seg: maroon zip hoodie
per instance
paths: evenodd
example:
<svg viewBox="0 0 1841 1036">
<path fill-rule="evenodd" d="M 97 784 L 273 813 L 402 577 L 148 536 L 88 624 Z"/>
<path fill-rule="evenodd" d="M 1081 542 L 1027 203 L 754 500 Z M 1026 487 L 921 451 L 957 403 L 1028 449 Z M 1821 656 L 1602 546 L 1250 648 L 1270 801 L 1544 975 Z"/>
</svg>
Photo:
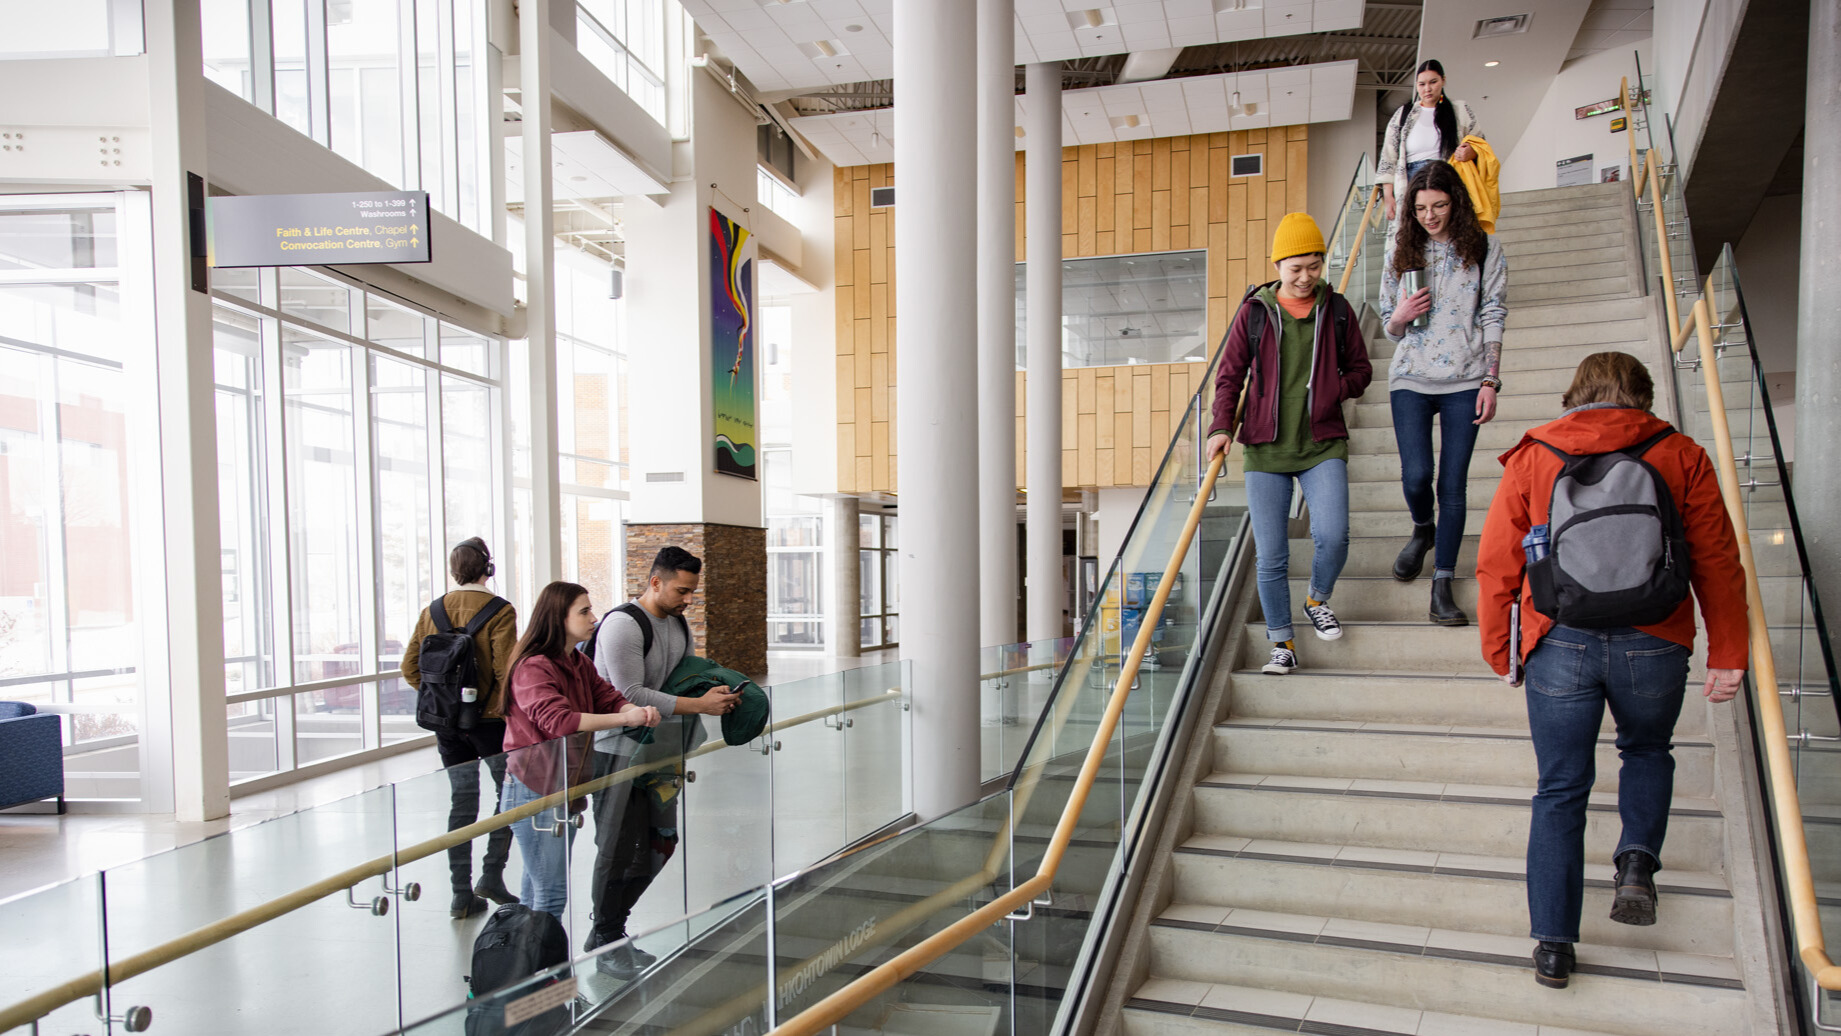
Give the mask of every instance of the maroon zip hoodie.
<svg viewBox="0 0 1841 1036">
<path fill-rule="evenodd" d="M 1278 438 L 1280 310 L 1263 299 L 1263 288 L 1249 295 L 1239 308 L 1225 338 L 1217 371 L 1210 434 L 1231 431 L 1242 445 L 1268 444 Z M 1317 306 L 1309 400 L 1312 435 L 1316 441 L 1349 437 L 1341 409 L 1342 401 L 1360 397 L 1372 380 L 1372 368 L 1353 308 L 1337 293 L 1322 285 Z M 1265 326 L 1256 349 L 1249 341 L 1249 314 L 1255 306 L 1266 310 Z M 1337 342 L 1335 313 L 1338 306 L 1347 312 L 1344 331 Z M 1245 400 L 1240 400 L 1243 386 L 1247 388 Z"/>
</svg>

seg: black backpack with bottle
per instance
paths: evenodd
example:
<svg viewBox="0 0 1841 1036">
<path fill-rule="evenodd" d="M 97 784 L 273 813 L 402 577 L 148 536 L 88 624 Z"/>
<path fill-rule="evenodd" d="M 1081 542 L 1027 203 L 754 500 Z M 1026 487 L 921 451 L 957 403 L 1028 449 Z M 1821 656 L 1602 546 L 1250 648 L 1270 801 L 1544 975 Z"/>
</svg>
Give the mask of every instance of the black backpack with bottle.
<svg viewBox="0 0 1841 1036">
<path fill-rule="evenodd" d="M 478 718 L 479 704 L 463 702 L 463 688 L 480 688 L 482 676 L 478 669 L 474 638 L 508 602 L 496 595 L 462 628 L 456 628 L 449 619 L 442 596 L 430 603 L 428 611 L 437 631 L 422 640 L 419 653 L 420 685 L 418 689 L 416 721 L 419 726 L 431 730 L 469 729 Z"/>
</svg>

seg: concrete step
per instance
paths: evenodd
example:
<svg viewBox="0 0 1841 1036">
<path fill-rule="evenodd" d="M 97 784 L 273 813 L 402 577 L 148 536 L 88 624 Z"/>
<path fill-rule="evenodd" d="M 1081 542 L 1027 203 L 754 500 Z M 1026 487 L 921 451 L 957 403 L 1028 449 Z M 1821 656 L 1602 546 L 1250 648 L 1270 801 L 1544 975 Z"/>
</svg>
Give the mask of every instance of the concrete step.
<svg viewBox="0 0 1841 1036">
<path fill-rule="evenodd" d="M 1506 213 L 1539 210 L 1556 206 L 1584 208 L 1612 204 L 1629 205 L 1631 192 L 1627 184 L 1623 191 L 1601 191 L 1589 194 L 1569 193 L 1517 192 L 1501 196 L 1502 209 Z M 1552 190 L 1558 192 L 1576 192 L 1582 188 L 1557 188 Z"/>
<path fill-rule="evenodd" d="M 1520 248 L 1510 258 L 1510 277 L 1521 280 L 1525 275 L 1549 269 L 1598 264 L 1615 264 L 1623 269 L 1630 261 L 1630 252 L 1618 239 L 1597 247 L 1591 247 L 1574 240 L 1572 248 L 1537 251 Z M 1619 237 L 1619 235 L 1590 235 L 1588 240 L 1602 240 Z"/>
<path fill-rule="evenodd" d="M 1506 391 L 1498 399 L 1496 423 L 1515 421 L 1526 422 L 1528 428 L 1557 419 L 1561 413 L 1560 398 L 1570 381 L 1566 384 L 1556 388 L 1545 387 L 1543 391 Z M 1377 375 L 1377 381 L 1355 406 L 1354 428 L 1391 428 L 1391 406 L 1383 374 Z M 1517 377 L 1516 383 L 1526 387 L 1527 379 Z M 1505 390 L 1513 390 L 1516 386 L 1505 383 Z"/>
<path fill-rule="evenodd" d="M 1555 200 L 1565 200 L 1588 203 L 1605 198 L 1620 198 L 1634 194 L 1630 183 L 1593 183 L 1589 184 L 1519 191 L 1501 195 L 1501 201 L 1505 208 L 1525 204 L 1534 204 Z"/>
<path fill-rule="evenodd" d="M 1355 721 L 1317 720 L 1279 720 L 1233 717 L 1215 727 L 1214 766 L 1217 771 L 1312 777 L 1383 778 L 1410 773 L 1415 780 L 1445 783 L 1508 785 L 1531 779 L 1538 771 L 1531 738 L 1526 729 L 1401 724 L 1391 730 L 1368 727 Z M 1674 753 L 1676 794 L 1710 799 L 1714 796 L 1712 744 L 1676 735 Z M 1619 765 L 1616 746 L 1610 737 L 1601 737 L 1596 749 L 1595 790 L 1616 793 Z"/>
<path fill-rule="evenodd" d="M 1300 659 L 1305 670 L 1328 669 L 1423 674 L 1439 677 L 1452 675 L 1486 673 L 1476 627 L 1437 627 L 1419 619 L 1343 622 L 1343 636 L 1335 641 L 1320 641 L 1306 631 L 1299 643 Z M 1244 631 L 1248 659 L 1263 658 L 1269 649 L 1264 622 L 1248 622 Z"/>
<path fill-rule="evenodd" d="M 1521 212 L 1506 212 L 1496 221 L 1497 235 L 1511 235 L 1517 232 L 1559 226 L 1575 228 L 1575 234 L 1616 232 L 1628 227 L 1625 210 L 1617 204 L 1602 204 L 1583 207 L 1560 207 Z"/>
<path fill-rule="evenodd" d="M 1368 476 L 1357 481 L 1353 468 L 1349 488 L 1349 500 L 1351 511 L 1374 511 L 1397 510 L 1404 516 L 1406 512 L 1397 470 L 1393 473 L 1369 472 L 1364 464 L 1363 474 Z M 1499 476 L 1470 478 L 1466 484 L 1466 503 L 1469 510 L 1486 511 L 1500 481 Z"/>
<path fill-rule="evenodd" d="M 1552 303 L 1519 307 L 1509 310 L 1506 326 L 1511 330 L 1536 327 L 1590 325 L 1608 321 L 1648 319 L 1653 311 L 1649 299 L 1639 297 L 1571 303 Z"/>
<path fill-rule="evenodd" d="M 1521 268 L 1537 258 L 1561 256 L 1580 250 L 1603 249 L 1615 249 L 1618 253 L 1616 258 L 1624 258 L 1628 247 L 1626 234 L 1621 232 L 1586 235 L 1574 237 L 1527 241 L 1512 248 L 1504 247 L 1512 271 Z"/>
<path fill-rule="evenodd" d="M 1510 282 L 1507 301 L 1509 305 L 1528 304 L 1545 301 L 1590 301 L 1636 297 L 1638 293 L 1636 288 L 1618 279 L 1594 279 L 1534 284 L 1521 284 Z"/>
<path fill-rule="evenodd" d="M 1622 216 L 1608 215 L 1604 218 L 1576 221 L 1550 215 L 1536 214 L 1517 220 L 1498 220 L 1496 235 L 1505 251 L 1511 255 L 1517 247 L 1530 242 L 1554 240 L 1570 241 L 1579 237 L 1626 233 L 1627 225 Z"/>
<path fill-rule="evenodd" d="M 1431 581 L 1431 563 L 1429 559 L 1421 577 L 1411 582 L 1402 582 L 1387 574 L 1355 577 L 1346 570 L 1336 583 L 1330 605 L 1341 622 L 1412 620 L 1428 612 Z M 1461 572 L 1453 587 L 1454 597 L 1458 606 L 1471 616 L 1476 615 L 1478 590 L 1473 569 Z M 1309 582 L 1308 567 L 1291 569 L 1293 577 L 1289 581 L 1296 622 L 1305 622 L 1302 609 Z"/>
<path fill-rule="evenodd" d="M 1398 453 L 1393 449 L 1360 453 L 1352 449 L 1348 464 L 1350 483 L 1400 479 L 1401 468 Z M 1467 470 L 1472 478 L 1498 478 L 1503 470 L 1496 458 L 1502 450 L 1473 449 Z M 1436 453 L 1438 446 L 1438 430 L 1435 426 L 1433 433 L 1435 455 L 1442 461 L 1442 455 Z"/>
<path fill-rule="evenodd" d="M 1584 358 L 1596 352 L 1611 350 L 1630 352 L 1634 355 L 1650 350 L 1649 342 L 1640 336 L 1624 341 L 1607 340 L 1585 344 L 1533 346 L 1517 340 L 1515 331 L 1505 334 L 1501 369 L 1506 377 L 1533 371 L 1558 370 L 1573 372 Z M 1385 338 L 1369 343 L 1368 351 L 1371 363 L 1375 366 L 1377 379 L 1384 377 L 1399 344 Z"/>
<path fill-rule="evenodd" d="M 1371 1003 L 1224 984 L 1195 983 L 1156 978 L 1144 982 L 1126 1004 L 1120 1019 L 1125 1036 L 1271 1036 L 1275 1033 L 1318 1032 L 1371 1034 L 1375 1036 L 1538 1036 L 1543 1027 L 1553 1036 L 1601 1036 L 1605 1034 L 1574 1028 L 1561 1029 L 1496 1018 L 1433 1011 L 1403 1010 Z"/>
<path fill-rule="evenodd" d="M 1524 857 L 1464 857 L 1441 863 L 1438 852 L 1263 841 L 1198 834 L 1174 852 L 1175 880 L 1172 906 L 1165 914 L 1206 922 L 1221 907 L 1308 914 L 1387 924 L 1411 924 L 1435 917 L 1441 928 L 1483 934 L 1526 937 L 1526 871 Z M 1581 937 L 1589 943 L 1718 956 L 1731 956 L 1732 900 L 1722 880 L 1714 875 L 1670 868 L 1657 873 L 1659 924 L 1639 928 L 1609 920 L 1616 870 L 1610 862 L 1587 862 Z"/>
<path fill-rule="evenodd" d="M 1388 454 L 1397 476 L 1398 468 L 1397 446 L 1394 431 L 1391 427 L 1353 428 L 1350 435 L 1351 464 L 1358 457 Z M 1490 463 L 1497 464 L 1493 457 L 1519 443 L 1526 429 L 1522 425 L 1535 426 L 1536 422 L 1508 422 L 1497 420 L 1479 428 L 1475 448 L 1477 454 L 1490 454 Z M 1433 434 L 1436 447 L 1438 430 L 1435 425 Z M 1498 463 L 1495 471 L 1501 472 Z"/>
<path fill-rule="evenodd" d="M 1496 677 L 1481 669 L 1472 674 L 1430 680 L 1420 677 L 1374 675 L 1369 671 L 1302 670 L 1275 680 L 1252 668 L 1233 673 L 1233 717 L 1279 721 L 1351 721 L 1366 725 L 1425 724 L 1526 729 L 1525 692 L 1506 688 Z M 1709 707 L 1704 702 L 1691 699 L 1685 704 L 1676 732 L 1685 737 L 1705 739 Z M 1615 726 L 1607 713 L 1600 730 L 1611 731 Z"/>
<path fill-rule="evenodd" d="M 1510 273 L 1509 282 L 1512 290 L 1515 286 L 1564 282 L 1591 281 L 1623 286 L 1628 278 L 1628 263 L 1621 256 L 1593 261 L 1580 254 L 1574 254 L 1573 261 L 1532 268 L 1517 268 Z"/>
<path fill-rule="evenodd" d="M 1617 1018 L 1618 1031 L 1636 1036 L 1729 1036 L 1746 1030 L 1746 1000 L 1732 960 L 1580 943 L 1575 982 L 1560 996 L 1530 980 L 1532 940 L 1413 926 L 1383 925 L 1307 915 L 1235 910 L 1216 928 L 1161 917 L 1151 928 L 1152 973 L 1161 978 L 1199 983 L 1224 984 L 1349 1000 L 1364 1006 L 1323 1028 L 1303 1022 L 1298 1031 L 1336 1033 L 1404 1031 L 1424 1034 L 1424 1012 L 1500 1018 L 1538 1018 L 1546 1025 L 1591 1027 Z"/>
<path fill-rule="evenodd" d="M 1350 514 L 1351 541 L 1359 539 L 1387 539 L 1395 543 L 1392 549 L 1395 555 L 1411 533 L 1412 524 L 1396 484 L 1392 496 L 1382 507 L 1353 509 Z M 1473 535 L 1481 530 L 1486 517 L 1489 496 L 1477 497 L 1473 495 L 1468 500 L 1469 508 L 1466 512 L 1466 531 Z M 1469 565 L 1474 573 L 1475 551 L 1474 542 L 1460 549 L 1459 566 Z M 1392 554 L 1386 554 L 1388 568 L 1381 572 L 1364 571 L 1359 574 L 1384 574 L 1391 571 Z M 1293 538 L 1294 551 L 1298 542 L 1309 543 L 1308 538 Z"/>
<path fill-rule="evenodd" d="M 1349 552 L 1336 591 L 1339 603 L 1345 591 L 1345 583 L 1352 579 L 1379 577 L 1392 578 L 1392 563 L 1410 535 L 1411 524 L 1402 504 L 1391 526 L 1398 526 L 1398 535 L 1351 536 Z M 1472 526 L 1467 520 L 1467 532 L 1460 544 L 1457 565 L 1461 578 L 1468 579 L 1474 575 L 1481 525 Z M 1314 556 L 1314 545 L 1308 536 L 1290 539 L 1289 572 L 1300 578 L 1307 576 Z M 1423 587 L 1430 575 L 1431 557 L 1428 553 L 1425 569 L 1417 583 Z M 1376 519 L 1390 516 L 1373 515 Z"/>
<path fill-rule="evenodd" d="M 1534 775 L 1523 784 L 1496 786 L 1422 781 L 1216 773 L 1204 778 L 1194 789 L 1195 833 L 1261 839 L 1515 858 L 1526 853 Z M 1724 824 L 1714 801 L 1676 795 L 1671 808 L 1668 840 L 1663 852 L 1668 867 L 1723 875 Z M 1617 848 L 1621 827 L 1614 794 L 1593 792 L 1586 812 L 1585 859 L 1608 862 Z M 1284 681 L 1290 677 L 1268 676 L 1263 680 Z"/>
</svg>

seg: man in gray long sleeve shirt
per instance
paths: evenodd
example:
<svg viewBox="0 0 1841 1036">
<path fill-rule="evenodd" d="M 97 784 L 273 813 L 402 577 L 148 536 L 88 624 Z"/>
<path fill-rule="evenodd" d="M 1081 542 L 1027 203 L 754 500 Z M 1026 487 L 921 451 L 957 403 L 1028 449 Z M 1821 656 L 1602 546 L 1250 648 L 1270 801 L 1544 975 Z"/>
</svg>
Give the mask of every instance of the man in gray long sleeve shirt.
<svg viewBox="0 0 1841 1036">
<path fill-rule="evenodd" d="M 654 744 L 643 746 L 627 736 L 596 737 L 596 774 L 600 777 L 630 765 L 674 758 L 703 740 L 701 714 L 719 715 L 734 708 L 737 695 L 720 686 L 697 698 L 679 698 L 662 690 L 673 670 L 692 651 L 691 637 L 683 614 L 700 583 L 701 560 L 681 548 L 670 546 L 661 549 L 649 573 L 645 591 L 628 606 L 608 612 L 596 633 L 594 657 L 597 671 L 633 703 L 655 707 L 667 718 L 654 732 Z M 626 922 L 635 903 L 674 852 L 677 842 L 675 803 L 660 806 L 648 788 L 648 778 L 613 785 L 597 795 L 593 926 L 585 950 L 625 939 Z M 635 976 L 653 960 L 628 942 L 602 955 L 596 965 L 601 972 L 623 979 Z"/>
</svg>

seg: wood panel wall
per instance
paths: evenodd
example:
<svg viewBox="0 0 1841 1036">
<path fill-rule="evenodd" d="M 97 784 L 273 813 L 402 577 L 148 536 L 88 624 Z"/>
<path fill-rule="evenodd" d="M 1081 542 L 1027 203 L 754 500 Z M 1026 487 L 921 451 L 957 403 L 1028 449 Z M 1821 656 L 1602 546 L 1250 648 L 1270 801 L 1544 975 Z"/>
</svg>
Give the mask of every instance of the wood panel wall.
<svg viewBox="0 0 1841 1036">
<path fill-rule="evenodd" d="M 1211 350 L 1226 330 L 1232 307 L 1249 284 L 1271 279 L 1266 258 L 1271 228 L 1285 212 L 1304 210 L 1307 196 L 1307 126 L 1293 126 L 1065 148 L 1063 152 L 1063 256 L 1069 258 L 1201 249 L 1207 250 L 1207 335 Z M 835 206 L 839 492 L 898 491 L 894 378 L 895 320 L 893 209 L 870 209 L 869 188 L 893 184 L 891 164 L 836 169 Z M 1071 489 L 1146 486 L 1205 364 L 1181 363 L 1074 369 L 1063 371 L 1063 484 Z M 1025 156 L 1017 154 L 1017 261 L 1025 259 Z M 1017 479 L 1022 485 L 1025 442 L 1025 374 L 1017 373 Z M 1231 178 L 1230 155 L 1263 153 L 1263 176 Z"/>
</svg>

